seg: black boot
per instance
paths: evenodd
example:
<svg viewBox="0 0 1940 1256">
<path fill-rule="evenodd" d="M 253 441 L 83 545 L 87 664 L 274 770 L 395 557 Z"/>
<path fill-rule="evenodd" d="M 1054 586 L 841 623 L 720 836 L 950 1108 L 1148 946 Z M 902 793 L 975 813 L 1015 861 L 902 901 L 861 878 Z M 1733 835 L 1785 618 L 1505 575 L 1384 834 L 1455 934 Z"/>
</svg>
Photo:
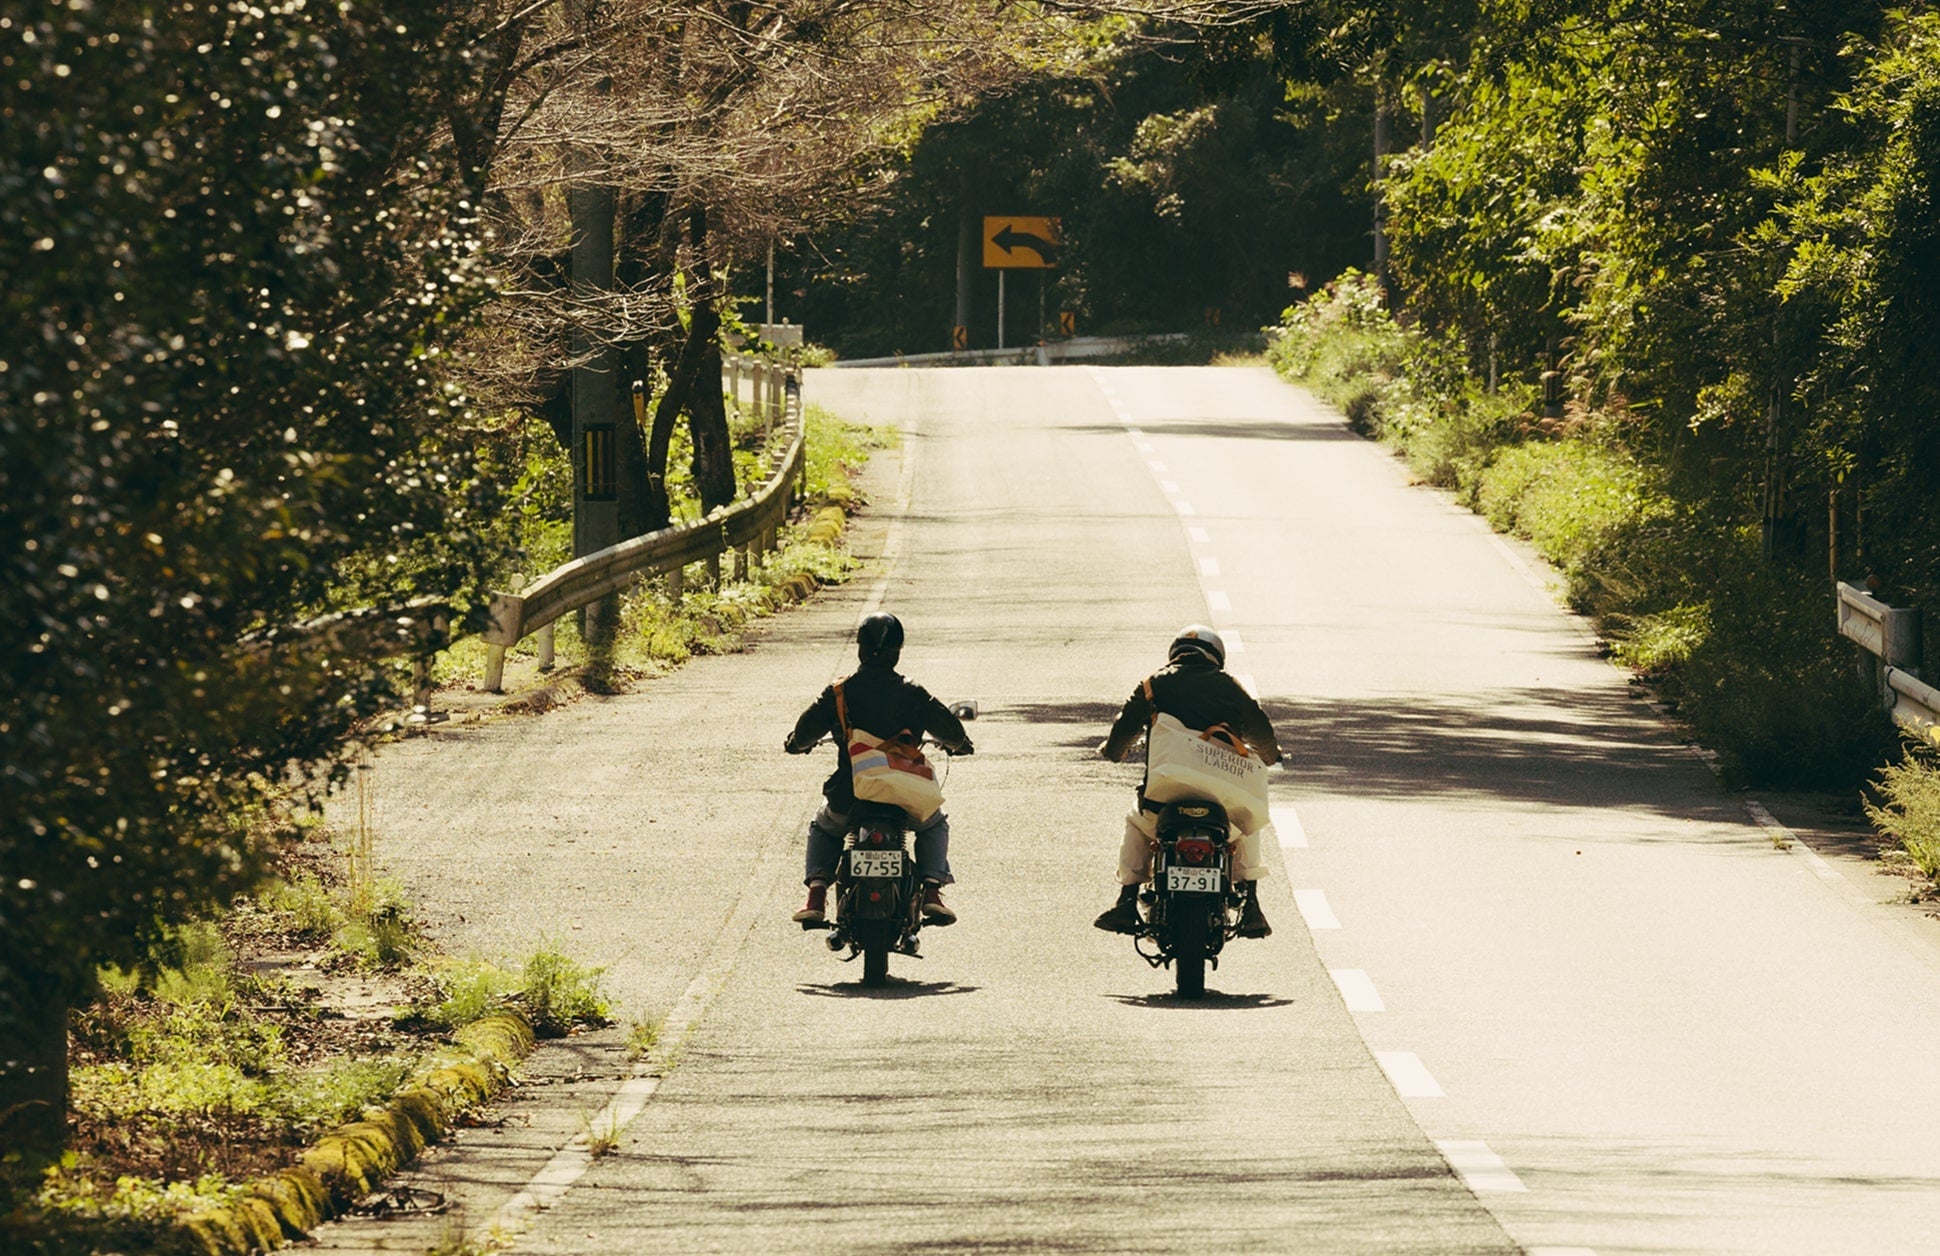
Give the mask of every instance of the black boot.
<svg viewBox="0 0 1940 1256">
<path fill-rule="evenodd" d="M 1243 889 L 1244 899 L 1240 921 L 1237 928 L 1237 936 L 1244 938 L 1263 938 L 1270 935 L 1271 927 L 1264 916 L 1258 901 L 1257 882 L 1242 882 L 1238 885 Z"/>
<path fill-rule="evenodd" d="M 1124 934 L 1137 934 L 1143 925 L 1136 906 L 1140 886 L 1134 885 L 1121 886 L 1119 898 L 1113 907 L 1100 915 L 1094 922 L 1095 927 L 1106 931 Z"/>
</svg>

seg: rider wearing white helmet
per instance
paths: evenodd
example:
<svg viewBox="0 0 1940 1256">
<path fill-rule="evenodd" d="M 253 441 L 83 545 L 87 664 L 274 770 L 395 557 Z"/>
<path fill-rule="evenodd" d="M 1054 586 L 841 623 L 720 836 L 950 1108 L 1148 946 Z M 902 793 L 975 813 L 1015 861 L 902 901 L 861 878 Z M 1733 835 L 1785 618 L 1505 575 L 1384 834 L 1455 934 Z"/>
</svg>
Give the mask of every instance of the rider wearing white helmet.
<svg viewBox="0 0 1940 1256">
<path fill-rule="evenodd" d="M 1204 730 L 1224 723 L 1269 767 L 1282 758 L 1271 723 L 1253 696 L 1224 669 L 1226 649 L 1217 631 L 1200 624 L 1181 629 L 1169 646 L 1167 665 L 1136 687 L 1121 710 L 1099 753 L 1116 763 L 1122 761 L 1158 714 L 1170 714 L 1189 728 Z M 1112 932 L 1137 933 L 1140 923 L 1137 908 L 1138 888 L 1148 879 L 1159 805 L 1146 799 L 1142 785 L 1137 806 L 1127 817 L 1118 875 L 1121 886 L 1118 902 L 1095 920 L 1096 927 Z M 1271 929 L 1259 906 L 1253 883 L 1267 873 L 1256 832 L 1243 834 L 1234 843 L 1234 883 L 1245 892 L 1238 934 L 1243 937 L 1266 937 Z"/>
</svg>

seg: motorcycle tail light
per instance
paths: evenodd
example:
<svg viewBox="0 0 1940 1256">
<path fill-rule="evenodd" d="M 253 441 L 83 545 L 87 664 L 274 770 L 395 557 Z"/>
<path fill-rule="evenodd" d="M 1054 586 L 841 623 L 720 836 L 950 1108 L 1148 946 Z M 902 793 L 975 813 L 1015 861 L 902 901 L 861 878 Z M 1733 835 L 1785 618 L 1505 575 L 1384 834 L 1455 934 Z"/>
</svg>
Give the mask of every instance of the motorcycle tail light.
<svg viewBox="0 0 1940 1256">
<path fill-rule="evenodd" d="M 1202 866 L 1211 862 L 1214 852 L 1213 843 L 1209 840 L 1197 838 L 1187 838 L 1177 841 L 1175 848 L 1178 859 L 1182 862 L 1191 865 Z"/>
<path fill-rule="evenodd" d="M 879 830 L 870 830 L 865 833 L 865 842 L 870 845 L 875 846 L 880 846 L 884 845 L 886 841 L 885 834 Z"/>
</svg>

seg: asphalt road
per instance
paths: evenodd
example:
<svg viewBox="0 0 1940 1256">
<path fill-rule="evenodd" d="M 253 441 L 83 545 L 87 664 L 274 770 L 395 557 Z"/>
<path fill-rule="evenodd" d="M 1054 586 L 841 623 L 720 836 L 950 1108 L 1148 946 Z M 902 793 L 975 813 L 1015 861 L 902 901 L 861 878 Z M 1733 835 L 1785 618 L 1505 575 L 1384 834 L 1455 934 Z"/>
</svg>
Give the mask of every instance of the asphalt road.
<svg viewBox="0 0 1940 1256">
<path fill-rule="evenodd" d="M 1940 952 L 1929 922 L 1893 910 L 1861 867 L 1776 846 L 1604 661 L 1517 554 L 1301 394 L 1259 370 L 1054 368 L 817 372 L 809 399 L 905 430 L 901 484 L 880 486 L 863 543 L 881 554 L 861 580 L 780 621 L 746 656 L 703 660 L 634 694 L 417 740 L 386 751 L 378 768 L 381 854 L 460 945 L 515 956 L 545 936 L 600 964 L 629 1013 L 670 1023 L 651 1089 L 612 1153 L 560 1176 L 549 1208 L 527 1217 L 519 1251 L 1920 1251 L 1940 1232 L 1940 1080 L 1931 1068 Z M 1284 862 L 1265 891 L 1274 937 L 1235 944 L 1196 1006 L 1089 920 L 1110 901 L 1120 819 L 1138 773 L 1092 757 L 1110 717 L 1180 624 L 1212 621 L 1275 718 L 1292 770 L 1275 781 Z M 978 699 L 977 756 L 955 763 L 949 782 L 960 925 L 925 933 L 925 959 L 892 961 L 901 983 L 877 993 L 786 919 L 799 894 L 800 831 L 828 762 L 783 758 L 778 743 L 797 711 L 850 660 L 848 629 L 878 603 L 906 620 L 905 670 L 944 697 Z"/>
</svg>

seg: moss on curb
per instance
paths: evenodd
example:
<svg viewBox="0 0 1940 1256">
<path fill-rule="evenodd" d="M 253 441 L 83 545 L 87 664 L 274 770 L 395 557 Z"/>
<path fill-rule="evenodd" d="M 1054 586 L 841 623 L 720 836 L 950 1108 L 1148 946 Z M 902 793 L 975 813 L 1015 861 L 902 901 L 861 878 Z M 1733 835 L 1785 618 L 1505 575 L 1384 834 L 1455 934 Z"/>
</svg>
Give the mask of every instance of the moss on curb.
<svg viewBox="0 0 1940 1256">
<path fill-rule="evenodd" d="M 525 1016 L 514 1012 L 499 1012 L 468 1026 L 456 1035 L 456 1047 L 439 1064 L 392 1098 L 387 1106 L 323 1135 L 295 1166 L 245 1185 L 229 1204 L 189 1215 L 179 1223 L 206 1256 L 238 1256 L 271 1250 L 306 1233 L 343 1210 L 448 1132 L 459 1114 L 490 1098 L 505 1083 L 511 1068 L 533 1049 L 534 1033 Z"/>
</svg>

